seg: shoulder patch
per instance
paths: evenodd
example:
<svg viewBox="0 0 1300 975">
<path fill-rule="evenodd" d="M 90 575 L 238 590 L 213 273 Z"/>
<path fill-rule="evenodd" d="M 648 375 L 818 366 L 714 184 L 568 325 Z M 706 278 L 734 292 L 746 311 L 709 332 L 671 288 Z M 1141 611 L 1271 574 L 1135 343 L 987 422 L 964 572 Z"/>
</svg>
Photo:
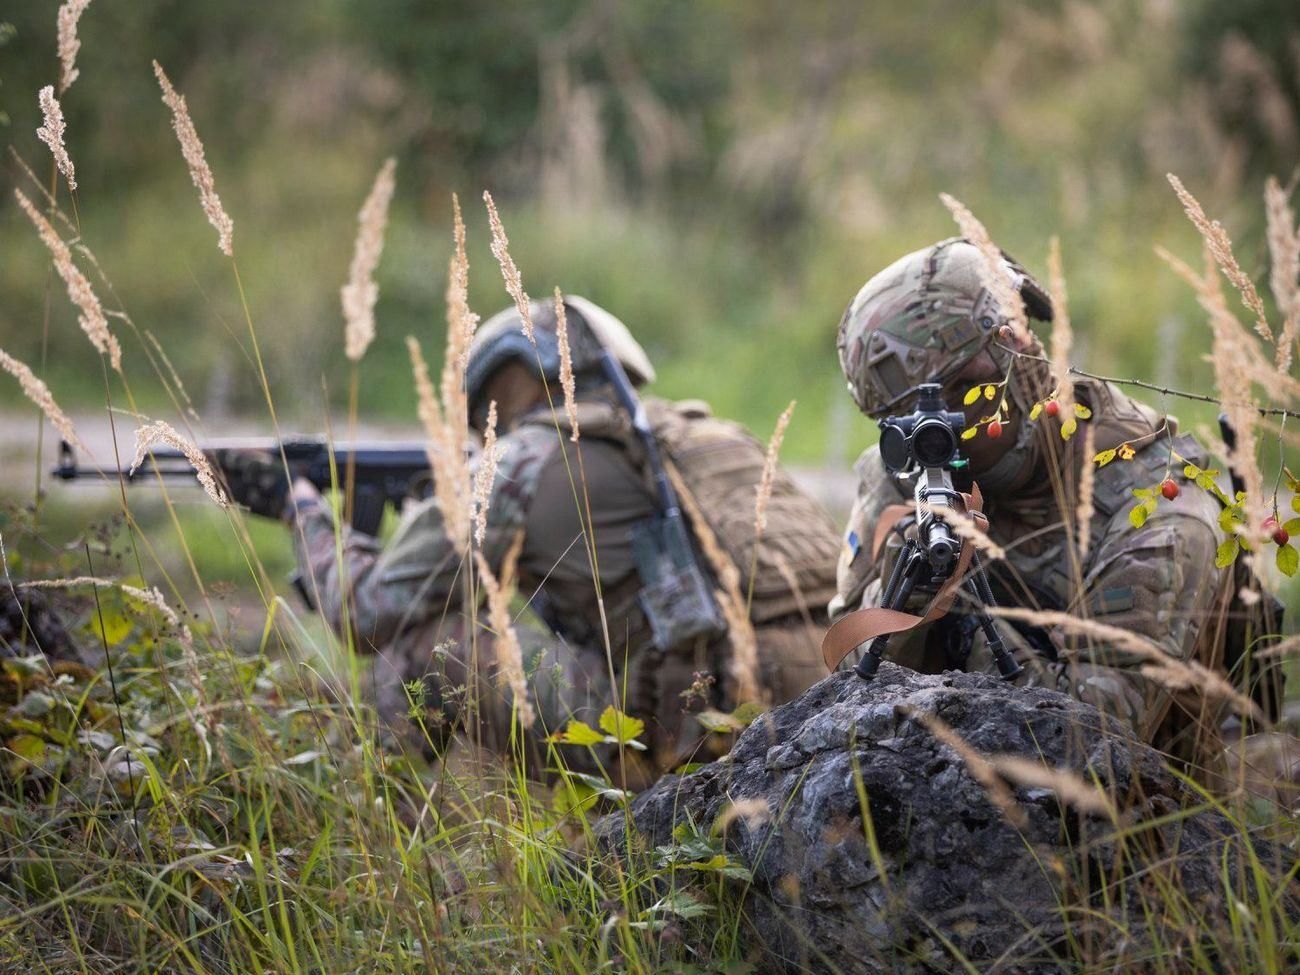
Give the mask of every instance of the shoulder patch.
<svg viewBox="0 0 1300 975">
<path fill-rule="evenodd" d="M 855 530 L 850 530 L 845 537 L 845 554 L 848 560 L 855 559 L 861 547 L 861 541 L 858 534 Z"/>
</svg>

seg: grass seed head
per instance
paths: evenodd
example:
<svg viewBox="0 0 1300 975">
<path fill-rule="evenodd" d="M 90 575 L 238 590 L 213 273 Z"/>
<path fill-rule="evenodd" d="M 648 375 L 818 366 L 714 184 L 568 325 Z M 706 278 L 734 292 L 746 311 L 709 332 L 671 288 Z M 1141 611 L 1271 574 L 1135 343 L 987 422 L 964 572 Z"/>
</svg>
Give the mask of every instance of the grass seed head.
<svg viewBox="0 0 1300 975">
<path fill-rule="evenodd" d="M 1185 187 L 1178 177 L 1170 172 L 1167 177 L 1190 220 L 1202 236 L 1223 273 L 1239 291 L 1243 305 L 1255 316 L 1255 330 L 1267 341 L 1273 341 L 1273 334 L 1266 318 L 1263 303 L 1252 281 L 1240 267 L 1233 252 L 1231 239 L 1220 223 L 1209 219 L 1199 202 Z"/>
<path fill-rule="evenodd" d="M 495 204 L 489 192 L 485 191 L 483 197 L 487 209 L 492 236 L 491 251 L 499 263 L 507 291 L 513 300 L 520 316 L 522 330 L 529 340 L 535 342 L 530 309 L 530 300 L 522 285 L 521 275 L 509 252 L 509 242 Z"/>
<path fill-rule="evenodd" d="M 86 449 L 76 434 L 71 421 L 56 402 L 46 384 L 34 374 L 28 366 L 0 349 L 0 367 L 17 379 L 24 393 L 30 401 L 36 405 L 56 429 L 62 439 L 84 453 Z"/>
<path fill-rule="evenodd" d="M 1286 373 L 1290 370 L 1297 333 L 1300 328 L 1300 232 L 1286 192 L 1275 177 L 1270 176 L 1265 186 L 1265 207 L 1267 226 L 1267 240 L 1270 256 L 1270 286 L 1283 324 L 1277 343 L 1275 365 L 1280 372 Z"/>
<path fill-rule="evenodd" d="M 50 253 L 56 270 L 64 282 L 70 299 L 80 311 L 79 324 L 97 351 L 108 356 L 114 370 L 121 372 L 121 348 L 116 338 L 111 334 L 103 308 L 88 280 L 74 263 L 69 248 L 49 222 L 20 190 L 15 189 L 15 195 L 20 205 L 35 227 Z"/>
<path fill-rule="evenodd" d="M 164 421 L 159 420 L 137 429 L 135 454 L 128 473 L 133 474 L 145 460 L 149 449 L 153 444 L 160 441 L 181 452 L 194 468 L 197 479 L 208 495 L 219 507 L 226 508 L 230 506 L 230 502 L 218 485 L 215 473 L 208 459 L 197 446 Z"/>
<path fill-rule="evenodd" d="M 1013 285 L 1007 271 L 1005 259 L 985 227 L 965 205 L 947 193 L 941 193 L 940 197 L 958 225 L 962 234 L 980 253 L 983 258 L 980 268 L 980 277 L 983 285 L 992 295 L 1003 315 L 1007 317 L 1016 336 L 1027 339 L 1030 335 L 1027 316 L 1023 300 Z"/>
<path fill-rule="evenodd" d="M 1053 379 L 1056 384 L 1055 400 L 1066 417 L 1073 416 L 1074 396 L 1070 368 L 1070 356 L 1073 343 L 1073 337 L 1068 309 L 1068 299 L 1058 237 L 1053 236 L 1050 243 L 1048 260 L 1049 288 L 1053 313 L 1052 329 L 1049 342 Z"/>
<path fill-rule="evenodd" d="M 233 222 L 224 209 L 216 192 L 214 177 L 206 160 L 204 148 L 188 110 L 185 98 L 176 91 L 161 65 L 155 59 L 153 68 L 163 94 L 162 100 L 172 112 L 174 129 L 193 182 L 199 193 L 202 208 L 207 218 L 218 234 L 218 247 L 226 256 L 233 257 Z"/>
<path fill-rule="evenodd" d="M 375 335 L 374 309 L 378 296 L 378 287 L 374 279 L 374 273 L 382 254 L 389 209 L 395 186 L 395 159 L 388 158 L 376 176 L 374 183 L 358 214 L 358 228 L 348 281 L 341 289 L 341 301 L 345 324 L 345 355 L 353 362 L 359 362 Z"/>
<path fill-rule="evenodd" d="M 756 543 L 765 531 L 767 523 L 767 509 L 770 502 L 779 455 L 796 401 L 792 400 L 779 417 L 768 445 L 760 482 L 756 489 L 755 514 L 755 523 Z"/>
<path fill-rule="evenodd" d="M 61 67 L 59 93 L 64 93 L 79 76 L 79 71 L 74 64 L 81 45 L 77 31 L 79 19 L 90 4 L 91 0 L 65 0 L 57 12 L 57 52 Z"/>
<path fill-rule="evenodd" d="M 66 127 L 60 104 L 55 96 L 53 86 L 46 86 L 38 93 L 38 100 L 43 116 L 43 125 L 36 130 L 37 137 L 49 147 L 59 170 L 65 177 L 70 191 L 75 191 L 77 187 L 74 166 L 66 149 L 64 138 Z"/>
<path fill-rule="evenodd" d="M 580 439 L 579 423 L 576 406 L 576 382 L 572 364 L 572 357 L 567 328 L 567 314 L 560 289 L 556 286 L 554 294 L 556 321 L 556 335 L 560 361 L 559 374 L 566 414 L 571 428 L 570 441 L 577 443 Z"/>
<path fill-rule="evenodd" d="M 481 552 L 475 552 L 476 561 L 487 600 L 489 622 L 494 632 L 494 650 L 500 677 L 511 689 L 515 708 L 523 729 L 531 728 L 535 721 L 535 715 L 529 695 L 523 663 L 522 649 L 510 613 L 510 601 L 512 594 L 500 584 Z"/>
</svg>

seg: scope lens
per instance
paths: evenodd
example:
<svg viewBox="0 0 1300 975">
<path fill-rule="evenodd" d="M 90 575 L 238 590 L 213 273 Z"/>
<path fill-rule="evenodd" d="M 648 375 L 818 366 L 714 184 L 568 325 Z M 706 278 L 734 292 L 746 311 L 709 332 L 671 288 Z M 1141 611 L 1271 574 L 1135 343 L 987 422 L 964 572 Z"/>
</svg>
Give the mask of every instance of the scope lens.
<svg viewBox="0 0 1300 975">
<path fill-rule="evenodd" d="M 950 426 L 942 420 L 934 419 L 926 419 L 921 422 L 914 431 L 912 439 L 912 450 L 918 462 L 924 467 L 943 467 L 955 456 L 957 446 L 956 436 Z"/>
</svg>

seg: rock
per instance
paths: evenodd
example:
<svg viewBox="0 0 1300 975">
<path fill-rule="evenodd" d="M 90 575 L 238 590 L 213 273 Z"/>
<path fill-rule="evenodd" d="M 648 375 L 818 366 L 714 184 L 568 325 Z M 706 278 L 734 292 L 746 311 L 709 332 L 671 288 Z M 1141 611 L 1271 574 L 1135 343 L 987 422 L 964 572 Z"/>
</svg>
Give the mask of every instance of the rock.
<svg viewBox="0 0 1300 975">
<path fill-rule="evenodd" d="M 49 660 L 65 660 L 87 663 L 87 655 L 71 636 L 62 621 L 56 602 L 49 593 L 28 589 L 14 589 L 7 580 L 0 580 L 0 658 L 44 653 Z"/>
<path fill-rule="evenodd" d="M 635 800 L 630 813 L 638 834 L 629 846 L 622 813 L 600 821 L 597 837 L 624 855 L 673 843 L 673 827 L 688 820 L 704 831 L 725 820 L 725 847 L 753 873 L 745 905 L 768 971 L 929 973 L 959 971 L 958 954 L 981 972 L 1077 971 L 1079 955 L 1112 963 L 1141 957 L 1143 939 L 1186 939 L 1186 913 L 1201 918 L 1193 929 L 1228 931 L 1221 872 L 1224 850 L 1232 873 L 1244 840 L 1224 816 L 1208 811 L 1177 812 L 1196 804 L 1196 795 L 1168 770 L 1159 753 L 1132 740 L 1092 707 L 1050 690 L 1017 688 L 985 674 L 921 675 L 887 663 L 871 684 L 845 672 L 824 679 L 798 699 L 767 713 L 742 734 L 729 755 L 686 776 L 668 776 Z M 1122 809 L 1123 840 L 1108 817 L 1078 814 L 1046 787 L 1015 789 L 1026 823 L 1020 831 L 1007 822 L 953 748 L 939 742 L 913 714 L 935 715 L 983 755 L 1015 754 L 1101 782 Z M 1167 896 L 1171 889 L 1181 897 L 1179 911 L 1144 913 L 1142 899 Z M 879 854 L 870 851 L 860 795 L 864 795 Z M 1255 845 L 1265 862 L 1283 858 L 1278 848 Z M 1152 919 L 1169 915 L 1169 930 Z"/>
</svg>

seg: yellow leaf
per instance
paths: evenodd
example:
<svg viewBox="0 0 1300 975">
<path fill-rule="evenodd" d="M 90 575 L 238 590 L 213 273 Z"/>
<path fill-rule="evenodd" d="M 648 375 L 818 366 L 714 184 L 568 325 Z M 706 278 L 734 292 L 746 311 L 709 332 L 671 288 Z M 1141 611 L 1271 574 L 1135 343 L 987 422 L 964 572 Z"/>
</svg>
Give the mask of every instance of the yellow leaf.
<svg viewBox="0 0 1300 975">
<path fill-rule="evenodd" d="M 611 705 L 606 708 L 599 720 L 599 727 L 619 742 L 624 744 L 634 741 L 644 730 L 644 721 L 630 716 L 619 711 Z"/>
<path fill-rule="evenodd" d="M 1031 409 L 1029 416 L 1030 421 L 1036 420 L 1043 410 L 1043 404 L 1041 401 L 1034 404 Z"/>
<path fill-rule="evenodd" d="M 114 646 L 121 642 L 130 632 L 132 628 L 132 621 L 123 614 L 109 611 L 101 613 L 91 619 L 90 626 L 92 632 L 110 646 Z"/>
<path fill-rule="evenodd" d="M 961 437 L 962 440 L 970 440 L 976 436 L 978 432 L 978 426 L 974 426 L 968 428 L 962 432 Z"/>
<path fill-rule="evenodd" d="M 1135 455 L 1135 450 L 1127 443 L 1123 443 L 1118 449 L 1120 459 L 1127 461 L 1132 459 Z"/>
<path fill-rule="evenodd" d="M 604 741 L 604 736 L 582 721 L 575 719 L 570 719 L 564 731 L 549 736 L 545 741 L 552 743 L 570 744 L 584 746 L 599 744 Z"/>
<path fill-rule="evenodd" d="M 1117 449 L 1108 449 L 1097 453 L 1093 458 L 1093 462 L 1097 464 L 1099 467 L 1103 467 L 1115 459 L 1117 453 Z"/>
<path fill-rule="evenodd" d="M 1141 528 L 1145 523 L 1148 516 L 1148 512 L 1146 506 L 1140 504 L 1129 511 L 1129 519 L 1134 528 Z"/>
<path fill-rule="evenodd" d="M 997 391 L 997 387 L 991 384 L 984 386 L 983 395 L 986 400 L 992 400 L 995 396 Z"/>
<path fill-rule="evenodd" d="M 1076 417 L 1080 419 L 1089 419 L 1092 415 L 1092 411 L 1087 407 L 1078 403 L 1074 403 L 1074 412 Z"/>
<path fill-rule="evenodd" d="M 983 388 L 979 386 L 975 386 L 968 390 L 964 396 L 963 401 L 963 405 L 970 405 L 976 402 L 979 398 Z"/>
<path fill-rule="evenodd" d="M 1061 432 L 1061 436 L 1063 440 L 1067 440 L 1077 431 L 1077 420 L 1071 416 L 1062 423 Z"/>
</svg>

